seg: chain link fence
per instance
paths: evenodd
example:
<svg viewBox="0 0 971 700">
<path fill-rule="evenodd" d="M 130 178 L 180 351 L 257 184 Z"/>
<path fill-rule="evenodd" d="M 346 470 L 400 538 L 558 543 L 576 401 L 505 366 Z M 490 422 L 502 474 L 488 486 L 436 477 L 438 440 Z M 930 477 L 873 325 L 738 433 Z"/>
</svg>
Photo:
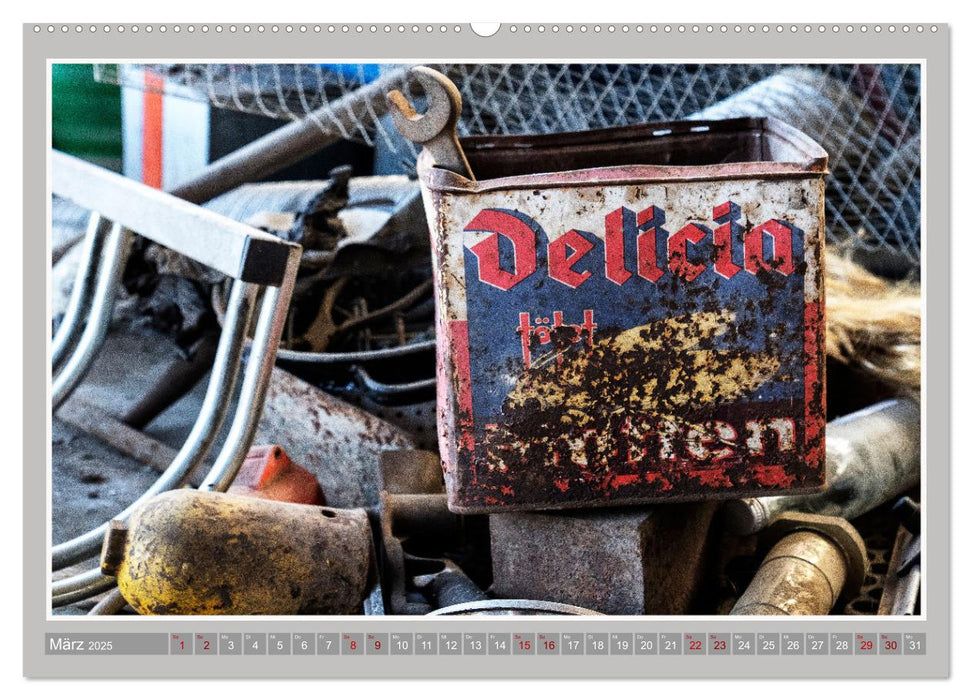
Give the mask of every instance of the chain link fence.
<svg viewBox="0 0 971 700">
<path fill-rule="evenodd" d="M 730 64 L 517 64 L 451 64 L 434 66 L 452 77 L 463 95 L 461 135 L 547 133 L 602 128 L 655 121 L 761 116 L 777 117 L 815 138 L 829 152 L 831 176 L 827 180 L 827 224 L 829 240 L 869 255 L 879 267 L 900 273 L 915 270 L 920 263 L 920 163 L 921 76 L 919 64 L 810 65 Z M 383 105 L 353 100 L 356 91 L 380 77 L 399 74 L 402 88 L 420 108 L 422 97 L 417 86 L 408 84 L 406 66 L 381 64 L 164 64 L 107 64 L 95 66 L 96 77 L 102 81 L 205 101 L 216 107 L 289 120 L 312 118 L 322 130 L 384 150 L 402 172 L 413 172 L 416 147 L 401 139 L 385 115 Z"/>
</svg>

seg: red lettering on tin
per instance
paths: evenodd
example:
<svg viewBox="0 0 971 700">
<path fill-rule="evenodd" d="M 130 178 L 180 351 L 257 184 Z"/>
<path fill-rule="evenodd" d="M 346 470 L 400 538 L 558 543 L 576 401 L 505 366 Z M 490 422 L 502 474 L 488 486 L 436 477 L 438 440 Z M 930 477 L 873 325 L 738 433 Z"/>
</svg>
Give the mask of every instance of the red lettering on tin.
<svg viewBox="0 0 971 700">
<path fill-rule="evenodd" d="M 624 238 L 630 233 L 636 232 L 637 225 L 635 213 L 627 208 L 621 207 L 605 216 L 605 274 L 606 278 L 617 285 L 621 285 L 632 277 L 632 273 L 626 268 L 625 257 L 626 243 Z"/>
<path fill-rule="evenodd" d="M 652 282 L 656 282 L 663 276 L 664 272 L 658 265 L 657 242 L 659 236 L 666 236 L 667 232 L 662 227 L 665 221 L 665 214 L 660 208 L 652 206 L 640 212 L 637 216 L 638 228 L 644 230 L 637 238 L 638 266 L 638 275 Z"/>
<path fill-rule="evenodd" d="M 754 228 L 745 234 L 744 243 L 745 269 L 752 274 L 757 274 L 763 270 L 774 270 L 788 277 L 795 269 L 792 251 L 792 228 L 787 223 L 773 219 Z M 772 239 L 773 245 L 773 258 L 771 262 L 766 260 L 764 254 L 764 233 Z"/>
<path fill-rule="evenodd" d="M 697 224 L 692 223 L 687 225 L 671 236 L 668 242 L 668 267 L 672 272 L 688 281 L 692 281 L 706 269 L 706 265 L 694 263 L 689 257 L 688 250 L 688 244 L 698 244 L 709 234 L 709 230 Z"/>
<path fill-rule="evenodd" d="M 589 271 L 578 272 L 572 268 L 588 253 L 593 249 L 594 245 L 588 240 L 575 230 L 571 229 L 548 245 L 548 269 L 550 278 L 562 283 L 574 289 L 591 276 Z"/>
<path fill-rule="evenodd" d="M 537 267 L 536 252 L 536 234 L 524 221 L 509 212 L 492 209 L 487 209 L 482 211 L 465 227 L 465 231 L 482 231 L 492 233 L 488 237 L 469 248 L 478 260 L 478 271 L 480 281 L 506 291 L 518 284 L 535 272 Z M 515 268 L 513 272 L 506 271 L 500 266 L 499 239 L 500 234 L 513 243 Z"/>
<path fill-rule="evenodd" d="M 689 222 L 672 235 L 664 227 L 667 215 L 660 207 L 650 206 L 636 213 L 622 206 L 604 216 L 603 268 L 606 279 L 621 286 L 635 276 L 627 264 L 628 249 L 636 246 L 636 275 L 655 284 L 669 271 L 688 282 L 695 280 L 710 267 L 720 278 L 731 279 L 741 272 L 756 275 L 769 271 L 788 276 L 797 270 L 792 250 L 795 227 L 783 221 L 772 219 L 752 228 L 742 235 L 741 206 L 729 200 L 712 207 L 712 219 L 719 225 L 713 230 L 699 222 Z M 592 276 L 591 270 L 576 270 L 576 266 L 593 252 L 599 242 L 594 235 L 573 229 L 555 238 L 551 237 L 544 251 L 538 249 L 537 237 L 542 231 L 541 225 L 521 212 L 485 208 L 463 230 L 490 234 L 469 248 L 477 261 L 477 273 L 479 281 L 507 292 L 537 271 L 539 255 L 546 252 L 547 276 L 575 290 Z M 500 236 L 512 244 L 512 269 L 503 268 L 500 253 Z M 734 261 L 740 237 L 742 245 L 741 266 Z M 767 237 L 771 243 L 772 256 L 766 257 Z"/>
<path fill-rule="evenodd" d="M 739 221 L 742 209 L 736 204 L 730 200 L 713 208 L 713 218 L 715 222 L 721 224 L 714 230 L 713 241 L 715 252 L 715 261 L 713 267 L 715 272 L 726 279 L 732 279 L 742 268 L 733 261 L 733 245 L 736 235 L 742 230 Z"/>
<path fill-rule="evenodd" d="M 514 330 L 520 335 L 524 365 L 526 369 L 530 369 L 532 362 L 532 348 L 533 344 L 546 345 L 553 341 L 554 337 L 560 338 L 569 343 L 579 343 L 585 340 L 588 346 L 592 349 L 594 330 L 598 327 L 594 320 L 594 312 L 591 308 L 583 311 L 583 321 L 579 324 L 569 324 L 564 322 L 562 311 L 554 311 L 552 315 L 552 324 L 550 317 L 537 317 L 531 322 L 531 314 L 524 312 L 519 313 L 519 326 Z M 554 334 L 557 329 L 566 329 L 574 331 L 572 336 Z M 559 355 L 556 360 L 561 361 Z"/>
</svg>

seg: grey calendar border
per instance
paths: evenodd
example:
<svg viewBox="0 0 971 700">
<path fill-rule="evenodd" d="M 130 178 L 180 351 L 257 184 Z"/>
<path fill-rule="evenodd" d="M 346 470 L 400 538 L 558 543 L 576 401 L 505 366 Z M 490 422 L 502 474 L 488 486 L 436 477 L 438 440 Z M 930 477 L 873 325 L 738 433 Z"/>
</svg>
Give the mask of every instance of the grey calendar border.
<svg viewBox="0 0 971 700">
<path fill-rule="evenodd" d="M 749 34 L 747 22 L 709 33 L 706 25 L 658 25 L 659 32 L 613 32 L 575 31 L 512 33 L 506 24 L 492 37 L 480 38 L 464 23 L 460 31 L 411 32 L 369 33 L 370 21 L 359 34 L 354 23 L 340 23 L 335 32 L 285 32 L 286 24 L 265 23 L 264 34 L 203 30 L 159 33 L 104 31 L 74 30 L 49 32 L 24 24 L 24 455 L 47 454 L 46 264 L 47 152 L 48 60 L 232 60 L 362 60 L 415 61 L 439 59 L 482 61 L 524 60 L 633 61 L 835 62 L 854 61 L 924 62 L 924 230 L 941 233 L 925 237 L 923 278 L 926 296 L 925 385 L 925 515 L 925 619 L 835 618 L 745 620 L 736 618 L 511 618 L 471 620 L 467 618 L 326 618 L 222 620 L 218 618 L 101 619 L 97 621 L 49 619 L 46 487 L 47 465 L 24 459 L 24 675 L 31 677 L 126 677 L 130 678 L 223 677 L 349 678 L 354 677 L 525 677 L 695 678 L 946 677 L 950 668 L 950 295 L 950 29 L 944 24 L 935 31 L 889 33 L 889 25 L 867 24 L 871 31 L 833 32 L 834 22 L 790 25 Z M 689 656 L 640 657 L 620 656 L 450 656 L 445 664 L 438 656 L 380 657 L 267 656 L 257 663 L 252 656 L 45 656 L 45 634 L 203 633 L 246 632 L 605 632 L 806 632 L 927 633 L 927 656 L 834 656 L 812 657 L 709 656 L 702 660 Z"/>
</svg>

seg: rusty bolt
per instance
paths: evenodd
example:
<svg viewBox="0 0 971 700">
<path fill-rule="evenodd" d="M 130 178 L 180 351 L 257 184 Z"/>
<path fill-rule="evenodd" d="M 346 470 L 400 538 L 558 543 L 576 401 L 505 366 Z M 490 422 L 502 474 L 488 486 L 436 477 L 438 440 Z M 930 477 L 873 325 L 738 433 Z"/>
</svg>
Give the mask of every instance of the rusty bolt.
<svg viewBox="0 0 971 700">
<path fill-rule="evenodd" d="M 128 535 L 128 525 L 122 520 L 111 520 L 103 542 L 101 558 L 101 572 L 108 576 L 115 576 L 124 558 Z"/>
</svg>

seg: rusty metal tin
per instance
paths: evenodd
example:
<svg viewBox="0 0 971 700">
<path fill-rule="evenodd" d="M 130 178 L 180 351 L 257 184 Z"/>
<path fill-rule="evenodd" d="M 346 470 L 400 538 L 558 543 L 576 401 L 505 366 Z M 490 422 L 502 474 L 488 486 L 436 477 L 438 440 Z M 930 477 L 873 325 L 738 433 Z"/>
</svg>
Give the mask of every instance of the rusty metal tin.
<svg viewBox="0 0 971 700">
<path fill-rule="evenodd" d="M 466 513 L 712 499 L 815 491 L 824 484 L 824 344 L 823 275 L 825 151 L 802 133 L 771 118 L 655 124 L 573 134 L 466 139 L 462 142 L 476 182 L 434 166 L 427 151 L 419 158 L 419 174 L 433 242 L 438 328 L 439 435 L 451 510 Z"/>
</svg>

